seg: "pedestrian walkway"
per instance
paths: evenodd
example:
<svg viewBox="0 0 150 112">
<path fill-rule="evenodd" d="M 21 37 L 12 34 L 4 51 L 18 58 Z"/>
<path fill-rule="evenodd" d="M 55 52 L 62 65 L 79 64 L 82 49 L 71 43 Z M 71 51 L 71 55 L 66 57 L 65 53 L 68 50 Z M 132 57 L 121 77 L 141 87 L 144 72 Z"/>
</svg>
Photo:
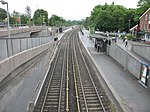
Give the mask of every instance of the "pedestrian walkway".
<svg viewBox="0 0 150 112">
<path fill-rule="evenodd" d="M 93 61 L 97 67 L 101 75 L 105 81 L 111 91 L 120 105 L 124 111 L 125 112 L 150 112 L 150 90 L 148 87 L 147 89 L 142 86 L 138 83 L 138 79 L 136 78 L 128 72 L 123 69 L 119 64 L 110 57 L 103 53 L 97 53 L 94 48 L 94 42 L 89 39 L 88 37 L 88 33 L 83 30 L 84 31 L 84 35 L 83 36 L 80 32 L 79 35 L 82 41 Z"/>
<path fill-rule="evenodd" d="M 131 54 L 133 56 L 140 60 L 141 60 L 141 62 L 145 63 L 149 65 L 150 65 L 150 61 L 149 61 L 146 59 L 145 59 L 139 55 L 135 53 L 131 50 L 131 47 L 132 43 L 136 43 L 132 41 L 128 41 L 128 45 L 129 46 L 125 47 L 125 43 L 121 40 L 123 39 L 118 39 L 117 43 L 116 44 L 118 45 L 127 52 Z"/>
</svg>

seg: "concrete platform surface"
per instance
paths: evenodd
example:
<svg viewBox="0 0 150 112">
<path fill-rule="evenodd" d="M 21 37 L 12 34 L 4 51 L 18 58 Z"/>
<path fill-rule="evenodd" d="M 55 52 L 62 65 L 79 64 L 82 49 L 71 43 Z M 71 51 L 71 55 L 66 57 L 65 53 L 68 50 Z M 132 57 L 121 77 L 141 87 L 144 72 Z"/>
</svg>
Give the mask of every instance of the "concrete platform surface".
<svg viewBox="0 0 150 112">
<path fill-rule="evenodd" d="M 94 42 L 88 38 L 88 33 L 86 30 L 82 30 L 84 31 L 84 35 L 83 36 L 80 32 L 79 35 L 84 45 L 88 51 L 92 59 L 100 72 L 100 73 L 111 91 L 116 98 L 116 99 L 124 111 L 125 112 L 150 112 L 150 88 L 144 88 L 139 82 L 138 84 L 138 79 L 132 75 L 128 72 L 123 69 L 119 64 L 110 57 L 104 53 L 100 53 L 96 52 L 94 46 Z"/>
</svg>

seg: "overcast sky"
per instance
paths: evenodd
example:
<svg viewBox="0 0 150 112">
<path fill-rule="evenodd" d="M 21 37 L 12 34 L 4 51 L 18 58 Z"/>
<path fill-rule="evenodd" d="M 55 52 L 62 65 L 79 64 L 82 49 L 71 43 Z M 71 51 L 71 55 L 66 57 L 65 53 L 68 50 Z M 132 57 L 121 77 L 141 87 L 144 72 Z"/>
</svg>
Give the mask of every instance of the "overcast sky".
<svg viewBox="0 0 150 112">
<path fill-rule="evenodd" d="M 131 8 L 136 8 L 137 6 L 137 2 L 140 0 L 4 0 L 9 3 L 9 11 L 11 14 L 14 10 L 21 13 L 25 13 L 25 7 L 28 5 L 31 9 L 32 13 L 32 17 L 35 11 L 35 10 L 39 9 L 43 9 L 47 11 L 50 18 L 52 14 L 55 14 L 64 18 L 64 19 L 77 20 L 86 19 L 84 18 L 89 17 L 92 10 L 96 5 L 101 4 L 99 5 L 104 5 L 106 3 L 111 4 L 113 2 L 117 5 L 123 5 L 124 7 Z M 6 9 L 6 5 L 4 5 L 0 4 L 0 8 L 2 8 Z"/>
</svg>

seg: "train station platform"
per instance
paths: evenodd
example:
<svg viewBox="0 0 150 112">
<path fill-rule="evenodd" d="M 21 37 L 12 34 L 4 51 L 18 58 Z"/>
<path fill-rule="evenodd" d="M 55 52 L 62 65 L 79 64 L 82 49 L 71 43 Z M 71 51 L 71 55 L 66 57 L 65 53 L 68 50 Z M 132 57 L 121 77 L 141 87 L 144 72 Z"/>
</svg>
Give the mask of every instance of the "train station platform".
<svg viewBox="0 0 150 112">
<path fill-rule="evenodd" d="M 94 47 L 94 42 L 88 38 L 88 31 L 84 30 L 83 29 L 84 34 L 83 36 L 80 32 L 79 35 L 79 36 L 83 43 L 96 66 L 105 82 L 121 107 L 124 112 L 150 112 L 150 88 L 145 88 L 139 83 L 137 78 L 132 75 L 122 67 L 114 60 L 106 54 L 104 53 L 97 52 Z M 131 48 L 125 48 L 125 49 L 129 50 Z M 123 44 L 122 47 L 124 46 Z M 120 44 L 121 46 L 121 43 Z"/>
</svg>

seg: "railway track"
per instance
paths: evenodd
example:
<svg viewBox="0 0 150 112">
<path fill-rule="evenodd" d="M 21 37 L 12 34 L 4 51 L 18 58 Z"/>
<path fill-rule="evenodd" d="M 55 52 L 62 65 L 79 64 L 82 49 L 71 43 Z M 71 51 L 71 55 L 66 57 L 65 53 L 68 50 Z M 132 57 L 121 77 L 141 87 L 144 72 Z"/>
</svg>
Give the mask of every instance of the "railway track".
<svg viewBox="0 0 150 112">
<path fill-rule="evenodd" d="M 74 29 L 63 36 L 59 45 L 58 46 L 58 50 L 49 70 L 48 74 L 44 83 L 40 94 L 35 107 L 34 108 L 34 112 L 87 112 L 110 112 L 112 111 L 111 107 L 111 103 L 108 97 L 107 96 L 105 91 L 99 82 L 96 74 L 93 68 L 90 63 L 90 59 L 86 52 L 85 48 L 84 48 L 79 39 L 78 34 L 79 29 Z"/>
</svg>

